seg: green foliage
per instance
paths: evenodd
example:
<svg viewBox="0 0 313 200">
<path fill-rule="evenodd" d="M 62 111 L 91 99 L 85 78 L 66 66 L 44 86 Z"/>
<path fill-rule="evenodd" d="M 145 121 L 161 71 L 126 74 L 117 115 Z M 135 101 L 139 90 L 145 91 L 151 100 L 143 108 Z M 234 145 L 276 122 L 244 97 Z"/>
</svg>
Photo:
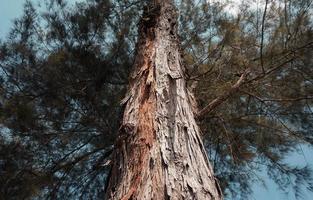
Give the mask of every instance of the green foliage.
<svg viewBox="0 0 313 200">
<path fill-rule="evenodd" d="M 312 59 L 307 54 L 313 55 L 311 4 L 307 1 L 286 1 L 278 3 L 270 0 L 269 8 L 264 22 L 262 22 L 264 7 L 258 8 L 242 3 L 240 7 L 241 12 L 237 15 L 227 15 L 218 19 L 213 27 L 208 26 L 208 30 L 215 30 L 220 39 L 211 38 L 208 34 L 202 41 L 202 47 L 196 48 L 191 47 L 196 53 L 188 53 L 186 58 L 203 54 L 195 59 L 187 59 L 187 63 L 197 67 L 191 70 L 190 85 L 194 90 L 199 101 L 199 108 L 203 107 L 215 98 L 227 91 L 237 81 L 245 69 L 249 68 L 251 72 L 239 90 L 220 106 L 210 113 L 200 122 L 209 151 L 209 156 L 214 165 L 215 171 L 220 179 L 222 186 L 231 199 L 237 198 L 249 199 L 250 188 L 252 181 L 259 181 L 255 173 L 266 169 L 270 176 L 280 187 L 284 191 L 288 191 L 291 186 L 294 190 L 296 197 L 300 199 L 301 189 L 307 185 L 312 185 L 312 174 L 308 167 L 293 166 L 286 161 L 286 157 L 303 145 L 312 145 L 312 122 L 313 118 L 312 113 L 313 98 L 312 93 Z M 264 24 L 264 39 L 262 57 L 261 52 L 262 23 Z M 199 65 L 196 61 L 204 59 L 206 60 Z M 203 52 L 203 46 L 207 46 L 207 51 Z"/>
<path fill-rule="evenodd" d="M 123 108 L 119 103 L 127 90 L 128 76 L 133 60 L 137 35 L 137 26 L 145 1 L 129 1 L 87 0 L 72 6 L 64 0 L 46 0 L 44 9 L 40 11 L 30 2 L 25 3 L 23 16 L 15 21 L 9 36 L 0 45 L 0 120 L 1 126 L 0 149 L 0 199 L 102 199 L 109 168 L 110 153 L 119 128 Z M 180 34 L 186 67 L 188 71 L 188 88 L 194 92 L 198 102 L 198 107 L 202 108 L 214 99 L 229 90 L 248 67 L 251 72 L 239 90 L 219 106 L 199 121 L 210 160 L 227 198 L 232 199 L 249 199 L 252 182 L 261 181 L 256 174 L 265 169 L 271 178 L 285 191 L 292 186 L 297 197 L 301 197 L 302 185 L 312 190 L 312 173 L 309 167 L 299 167 L 286 162 L 286 157 L 303 145 L 312 146 L 313 142 L 313 68 L 312 63 L 313 45 L 312 6 L 308 0 L 270 1 L 266 15 L 263 22 L 264 4 L 257 7 L 247 3 L 240 4 L 240 14 L 230 14 L 228 3 L 209 3 L 205 1 L 180 0 L 176 2 L 180 17 Z"/>
</svg>

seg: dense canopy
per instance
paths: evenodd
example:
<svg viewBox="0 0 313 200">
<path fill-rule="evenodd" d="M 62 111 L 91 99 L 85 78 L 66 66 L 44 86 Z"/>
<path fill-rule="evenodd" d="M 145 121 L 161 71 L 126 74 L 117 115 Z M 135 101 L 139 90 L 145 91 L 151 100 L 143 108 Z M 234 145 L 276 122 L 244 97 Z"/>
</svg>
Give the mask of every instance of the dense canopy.
<svg viewBox="0 0 313 200">
<path fill-rule="evenodd" d="M 123 107 L 120 103 L 127 91 L 128 78 L 136 51 L 137 27 L 147 1 L 125 0 L 86 0 L 70 5 L 64 0 L 47 0 L 35 2 L 26 0 L 23 15 L 15 20 L 9 35 L 0 44 L 0 199 L 103 199 L 111 161 L 110 156 L 119 129 Z M 265 170 L 284 192 L 293 188 L 296 198 L 300 197 L 304 188 L 313 191 L 312 169 L 308 166 L 300 167 L 293 163 L 287 163 L 286 158 L 290 153 L 301 151 L 302 145 L 312 147 L 313 143 L 313 6 L 311 0 L 267 0 L 257 3 L 249 0 L 237 2 L 234 9 L 229 2 L 198 0 L 176 0 L 176 5 L 179 12 L 179 32 L 184 57 L 189 89 L 193 91 L 198 105 L 197 117 L 209 157 L 226 197 L 230 199 L 247 199 L 251 193 L 251 184 L 260 180 L 258 173 Z M 153 7 L 149 11 L 153 14 Z"/>
</svg>

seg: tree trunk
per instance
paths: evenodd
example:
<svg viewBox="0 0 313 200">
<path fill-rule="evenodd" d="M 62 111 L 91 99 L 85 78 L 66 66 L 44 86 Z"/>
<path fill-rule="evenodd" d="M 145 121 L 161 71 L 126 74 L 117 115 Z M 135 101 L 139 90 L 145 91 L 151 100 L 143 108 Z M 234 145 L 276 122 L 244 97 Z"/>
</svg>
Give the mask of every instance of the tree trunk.
<svg viewBox="0 0 313 200">
<path fill-rule="evenodd" d="M 208 200 L 212 199 L 219 200 L 223 198 L 206 155 L 200 136 L 200 132 L 194 117 L 192 95 L 187 91 L 179 42 L 177 34 L 177 16 L 175 8 L 170 0 L 159 0 L 154 2 L 152 6 L 146 7 L 139 27 L 140 37 L 137 45 L 137 49 L 133 72 L 130 79 L 129 92 L 124 101 L 126 105 L 123 118 L 123 123 L 115 147 L 112 168 L 106 193 L 106 199 L 115 200 L 144 200 L 151 199 L 158 200 L 169 199 L 174 200 L 193 199 Z"/>
</svg>

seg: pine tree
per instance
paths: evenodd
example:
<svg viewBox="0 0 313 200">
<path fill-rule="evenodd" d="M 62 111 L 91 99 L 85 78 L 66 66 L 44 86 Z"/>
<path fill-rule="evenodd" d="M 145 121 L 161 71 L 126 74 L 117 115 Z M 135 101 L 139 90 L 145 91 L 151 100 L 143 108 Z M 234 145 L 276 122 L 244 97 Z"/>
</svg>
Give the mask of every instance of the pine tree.
<svg viewBox="0 0 313 200">
<path fill-rule="evenodd" d="M 115 193 L 126 198 L 131 195 L 135 198 L 145 194 L 138 191 L 147 189 L 158 176 L 147 177 L 148 172 L 162 172 L 159 189 L 167 192 L 161 195 L 154 186 L 152 194 L 176 198 L 178 193 L 201 196 L 203 192 L 194 188 L 202 186 L 199 180 L 191 181 L 203 175 L 189 175 L 196 171 L 207 174 L 202 178 L 213 186 L 208 191 L 219 197 L 219 189 L 213 176 L 213 172 L 218 181 L 225 199 L 251 199 L 252 184 L 263 181 L 258 175 L 265 172 L 285 192 L 293 190 L 296 197 L 300 199 L 303 188 L 313 191 L 312 168 L 285 160 L 291 153 L 302 152 L 302 147 L 309 148 L 313 145 L 313 111 L 312 56 L 313 51 L 312 2 L 307 0 L 250 1 L 243 1 L 235 5 L 241 12 L 234 12 L 228 1 L 180 0 L 174 2 L 175 7 L 167 2 L 159 6 L 157 2 L 130 0 L 86 0 L 72 5 L 63 0 L 39 1 L 41 7 L 26 0 L 23 15 L 15 20 L 9 35 L 0 44 L 0 199 L 103 199 Z M 205 161 L 207 153 L 213 169 Z M 122 184 L 127 185 L 127 191 L 121 191 Z M 185 187 L 178 192 L 179 182 Z M 126 171 L 125 166 L 135 167 Z"/>
</svg>

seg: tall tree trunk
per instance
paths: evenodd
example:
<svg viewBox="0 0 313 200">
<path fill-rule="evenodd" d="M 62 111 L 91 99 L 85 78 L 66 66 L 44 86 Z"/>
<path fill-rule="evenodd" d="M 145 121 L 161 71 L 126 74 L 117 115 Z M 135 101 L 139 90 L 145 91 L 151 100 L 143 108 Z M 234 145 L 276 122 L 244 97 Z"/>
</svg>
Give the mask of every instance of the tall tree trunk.
<svg viewBox="0 0 313 200">
<path fill-rule="evenodd" d="M 106 193 L 106 199 L 115 200 L 143 200 L 152 199 L 156 200 L 171 199 L 175 200 L 182 199 L 219 200 L 223 198 L 213 174 L 212 169 L 208 161 L 200 136 L 199 129 L 194 118 L 191 95 L 186 88 L 186 82 L 184 78 L 184 71 L 177 32 L 177 16 L 175 7 L 170 0 L 158 0 L 145 9 L 139 28 L 140 34 L 134 66 L 134 70 L 131 76 L 129 92 L 124 101 L 126 105 L 123 118 L 123 123 L 115 147 L 112 169 Z"/>
</svg>

